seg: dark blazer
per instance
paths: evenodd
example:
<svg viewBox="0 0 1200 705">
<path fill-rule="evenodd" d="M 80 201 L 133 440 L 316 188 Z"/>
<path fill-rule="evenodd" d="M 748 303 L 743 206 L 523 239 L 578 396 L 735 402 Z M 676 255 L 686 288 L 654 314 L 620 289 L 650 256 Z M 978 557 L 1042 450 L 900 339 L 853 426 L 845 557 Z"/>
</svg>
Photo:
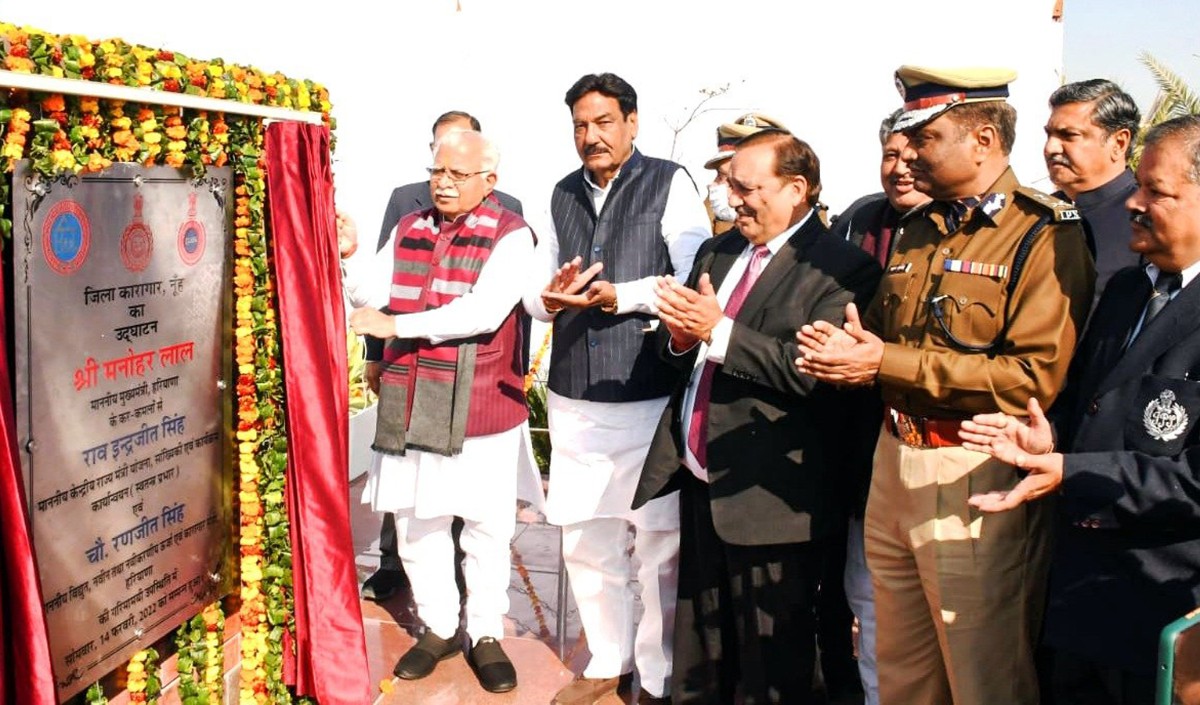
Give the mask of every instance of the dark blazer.
<svg viewBox="0 0 1200 705">
<path fill-rule="evenodd" d="M 1147 674 L 1155 672 L 1157 637 L 1164 626 L 1200 603 L 1200 410 L 1200 281 L 1193 281 L 1122 351 L 1130 329 L 1138 322 L 1152 286 L 1142 267 L 1129 267 L 1115 274 L 1109 281 L 1074 360 L 1066 389 L 1053 409 L 1060 446 L 1065 452 L 1064 481 L 1058 501 L 1060 521 L 1051 572 L 1050 600 L 1046 620 L 1047 637 L 1052 645 L 1112 666 Z"/>
<path fill-rule="evenodd" d="M 393 230 L 401 217 L 415 211 L 427 209 L 433 206 L 431 198 L 429 181 L 408 184 L 394 189 L 389 199 L 382 222 L 377 247 L 377 251 L 383 248 L 387 243 Z M 498 190 L 494 190 L 493 194 L 503 207 L 523 216 L 522 204 L 519 200 Z"/>
<path fill-rule="evenodd" d="M 885 212 L 891 208 L 883 191 L 861 197 L 852 203 L 834 219 L 830 226 L 831 234 L 861 248 L 864 238 L 868 233 L 876 232 Z"/>
<path fill-rule="evenodd" d="M 723 542 L 739 545 L 757 545 L 808 541 L 844 524 L 845 516 L 830 495 L 836 492 L 834 480 L 844 442 L 843 401 L 841 393 L 798 372 L 794 363 L 799 354 L 794 334 L 802 325 L 823 319 L 841 324 L 846 304 L 854 300 L 862 309 L 872 297 L 881 273 L 878 263 L 857 248 L 831 237 L 814 213 L 769 262 L 736 317 L 724 364 L 718 368 L 713 380 L 708 418 L 708 476 L 714 526 Z M 676 389 L 656 431 L 633 501 L 634 508 L 671 490 L 691 472 L 683 466 L 680 415 L 685 384 Z M 687 283 L 694 289 L 701 273 L 709 272 L 714 289 L 719 288 L 733 263 L 749 242 L 735 229 L 702 245 Z M 678 357 L 667 351 L 669 336 L 664 325 L 658 333 L 664 357 L 690 375 L 698 350 Z"/>
</svg>

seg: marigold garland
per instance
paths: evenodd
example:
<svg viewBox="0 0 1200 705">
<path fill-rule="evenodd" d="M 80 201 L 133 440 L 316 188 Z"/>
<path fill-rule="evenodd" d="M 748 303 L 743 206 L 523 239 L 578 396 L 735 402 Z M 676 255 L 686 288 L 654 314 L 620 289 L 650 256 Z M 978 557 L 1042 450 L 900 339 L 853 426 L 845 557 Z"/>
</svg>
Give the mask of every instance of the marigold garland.
<svg viewBox="0 0 1200 705">
<path fill-rule="evenodd" d="M 291 602 L 291 556 L 284 484 L 287 455 L 283 410 L 283 377 L 278 365 L 280 350 L 264 217 L 265 185 L 261 158 L 263 131 L 260 119 L 199 111 L 184 113 L 181 108 L 11 91 L 0 92 L 0 164 L 10 173 L 19 159 L 30 158 L 33 170 L 48 177 L 103 170 L 116 161 L 190 168 L 200 177 L 207 166 L 233 165 L 236 176 L 234 294 L 237 422 L 241 629 L 243 659 L 239 703 L 293 703 L 283 679 L 284 631 L 294 631 Z M 199 61 L 174 52 L 131 45 L 119 39 L 92 41 L 77 35 L 56 35 L 0 22 L 0 62 L 6 70 L 216 97 L 250 103 L 321 112 L 327 125 L 334 128 L 327 91 L 320 84 L 217 61 Z M 175 639 L 180 661 L 180 694 L 185 705 L 198 705 L 222 702 L 224 613 L 218 601 L 178 629 Z M 157 651 L 150 648 L 135 655 L 126 668 L 131 702 L 155 702 L 159 691 Z M 7 179 L 0 179 L 0 232 L 6 239 L 11 233 Z M 87 691 L 87 703 L 106 702 L 98 682 Z"/>
<path fill-rule="evenodd" d="M 235 191 L 235 332 L 238 373 L 238 426 L 241 516 L 242 580 L 242 675 L 239 698 L 241 704 L 292 702 L 291 696 L 282 681 L 284 633 L 294 631 L 291 603 L 291 549 L 285 498 L 285 476 L 287 453 L 283 413 L 283 377 L 277 363 L 280 351 L 267 235 L 264 218 L 265 184 L 261 148 L 263 136 L 261 121 L 237 120 L 230 125 L 231 141 L 239 145 L 234 166 L 240 178 Z"/>
<path fill-rule="evenodd" d="M 224 686 L 224 652 L 223 648 L 224 614 L 219 602 L 214 602 L 206 607 L 202 613 L 181 625 L 175 639 L 178 656 L 177 667 L 179 678 L 178 692 L 181 705 L 219 705 L 223 700 Z M 201 674 L 198 683 L 196 674 Z"/>
<path fill-rule="evenodd" d="M 158 702 L 158 697 L 161 691 L 161 685 L 158 670 L 158 652 L 153 648 L 148 648 L 135 653 L 127 666 L 127 678 L 126 689 L 129 694 L 129 702 L 153 704 Z"/>
<path fill-rule="evenodd" d="M 533 584 L 529 571 L 519 550 L 513 545 L 510 549 L 516 571 L 521 578 L 524 587 L 531 604 L 538 626 L 539 637 L 544 642 L 549 642 L 551 635 L 544 613 L 543 604 Z"/>
</svg>

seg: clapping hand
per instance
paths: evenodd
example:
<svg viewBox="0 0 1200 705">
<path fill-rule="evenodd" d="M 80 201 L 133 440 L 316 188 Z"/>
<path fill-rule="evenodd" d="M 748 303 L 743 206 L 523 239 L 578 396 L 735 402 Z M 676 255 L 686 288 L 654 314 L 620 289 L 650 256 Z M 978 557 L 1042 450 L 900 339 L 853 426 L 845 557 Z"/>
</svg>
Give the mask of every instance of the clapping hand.
<svg viewBox="0 0 1200 705">
<path fill-rule="evenodd" d="M 796 335 L 801 354 L 795 361 L 798 370 L 823 381 L 839 385 L 863 385 L 872 383 L 878 374 L 883 355 L 884 345 L 880 338 L 862 327 L 856 305 L 851 303 L 846 306 L 845 323 L 840 328 L 827 321 L 820 321 L 802 326 Z"/>
<path fill-rule="evenodd" d="M 655 282 L 656 306 L 659 312 L 659 318 L 671 334 L 673 348 L 678 351 L 685 350 L 699 341 L 711 342 L 711 332 L 724 316 L 723 310 L 718 301 L 708 273 L 702 273 L 697 283 L 697 291 L 689 288 L 672 276 L 657 277 Z"/>
<path fill-rule="evenodd" d="M 596 262 L 581 272 L 582 258 L 578 256 L 560 266 L 542 293 L 542 303 L 548 313 L 556 313 L 564 308 L 585 308 L 615 304 L 616 299 L 615 289 L 611 283 L 606 281 L 591 282 L 603 269 L 603 262 Z"/>
<path fill-rule="evenodd" d="M 962 423 L 961 434 L 964 448 L 989 454 L 1001 461 L 1030 471 L 1012 490 L 991 492 L 973 496 L 968 500 L 970 504 L 984 511 L 994 512 L 1007 510 L 1056 491 L 1062 483 L 1063 455 L 1053 452 L 1053 435 L 1051 426 L 1035 397 L 1028 402 L 1029 421 L 1025 422 L 1004 413 L 980 414 Z"/>
</svg>

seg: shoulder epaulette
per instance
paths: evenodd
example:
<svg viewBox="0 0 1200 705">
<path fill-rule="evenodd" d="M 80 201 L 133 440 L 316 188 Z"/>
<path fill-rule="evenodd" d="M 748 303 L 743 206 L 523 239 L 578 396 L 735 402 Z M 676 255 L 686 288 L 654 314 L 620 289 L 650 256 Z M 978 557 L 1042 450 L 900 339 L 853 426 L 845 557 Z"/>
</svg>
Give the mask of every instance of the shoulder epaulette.
<svg viewBox="0 0 1200 705">
<path fill-rule="evenodd" d="M 918 215 L 926 213 L 935 201 L 928 201 L 923 204 L 919 205 L 900 215 L 899 221 L 903 222 Z"/>
<path fill-rule="evenodd" d="M 1061 222 L 1078 221 L 1081 217 L 1078 210 L 1073 204 L 1042 192 L 1036 189 L 1025 186 L 1019 186 L 1013 193 L 1033 203 L 1040 209 L 1053 213 L 1053 222 Z"/>
</svg>

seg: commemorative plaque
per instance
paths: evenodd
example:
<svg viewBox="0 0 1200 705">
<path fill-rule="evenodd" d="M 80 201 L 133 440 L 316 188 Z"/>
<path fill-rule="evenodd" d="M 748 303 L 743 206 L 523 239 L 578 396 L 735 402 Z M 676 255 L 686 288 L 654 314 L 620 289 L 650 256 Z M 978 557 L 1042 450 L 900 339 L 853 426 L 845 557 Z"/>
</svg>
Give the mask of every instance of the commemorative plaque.
<svg viewBox="0 0 1200 705">
<path fill-rule="evenodd" d="M 18 439 L 60 700 L 74 695 L 195 614 L 229 587 L 233 576 L 228 549 L 231 526 L 230 358 L 229 254 L 231 170 L 212 168 L 203 180 L 189 180 L 178 169 L 120 164 L 94 175 L 46 181 L 20 163 L 13 177 L 14 221 L 13 259 L 15 382 Z"/>
</svg>

